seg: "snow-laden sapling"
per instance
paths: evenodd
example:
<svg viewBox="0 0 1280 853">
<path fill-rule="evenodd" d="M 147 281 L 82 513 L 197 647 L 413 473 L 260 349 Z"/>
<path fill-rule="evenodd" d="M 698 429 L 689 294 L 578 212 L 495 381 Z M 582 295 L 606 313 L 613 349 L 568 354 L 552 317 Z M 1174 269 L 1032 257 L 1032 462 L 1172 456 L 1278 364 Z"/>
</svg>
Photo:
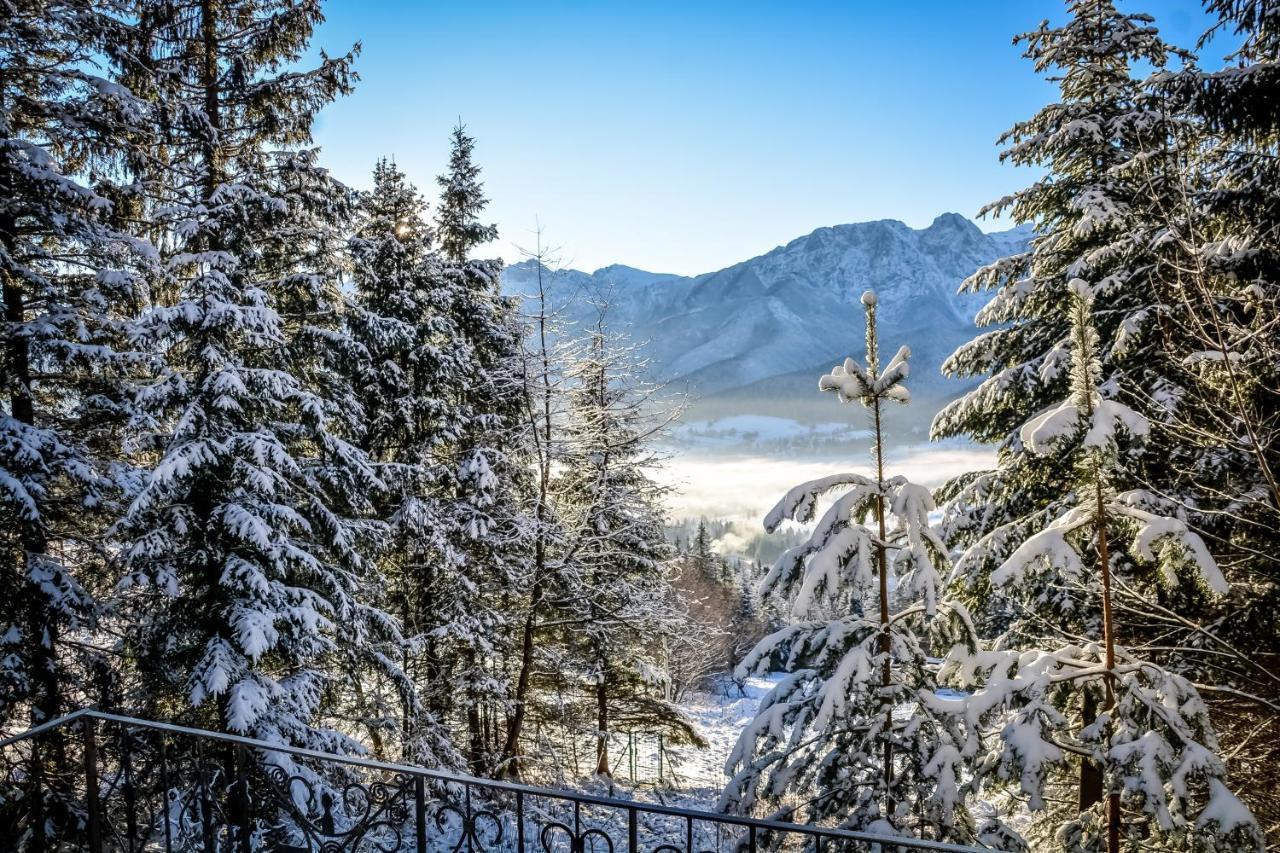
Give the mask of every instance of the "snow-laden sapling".
<svg viewBox="0 0 1280 853">
<path fill-rule="evenodd" d="M 821 378 L 820 389 L 836 393 L 843 402 L 858 401 L 870 411 L 875 432 L 874 475 L 836 474 L 794 487 L 767 516 L 764 527 L 772 533 L 786 520 L 811 523 L 824 494 L 837 493 L 805 542 L 783 554 L 765 578 L 764 592 L 789 598 L 795 622 L 761 641 L 738 668 L 737 677 L 773 669 L 788 673 L 763 701 L 729 757 L 725 770 L 732 777 L 723 794 L 722 808 L 750 813 L 759 802 L 769 806 L 772 816 L 869 831 L 965 841 L 975 840 L 979 831 L 965 805 L 972 775 L 965 747 L 971 741 L 957 712 L 960 700 L 941 695 L 928 656 L 957 646 L 972 653 L 975 643 L 966 612 L 939 601 L 940 572 L 948 569 L 948 553 L 927 519 L 935 505 L 927 488 L 884 474 L 883 403 L 907 403 L 908 348 L 904 347 L 881 370 L 878 354 L 875 293 L 867 292 L 862 299 L 867 315 L 867 364 L 848 359 Z M 803 801 L 803 815 L 791 804 L 798 795 Z"/>
<path fill-rule="evenodd" d="M 1201 538 L 1178 518 L 1161 514 L 1161 500 L 1141 490 L 1119 490 L 1127 474 L 1117 462 L 1119 443 L 1142 439 L 1149 424 L 1099 383 L 1098 336 L 1092 324 L 1092 290 L 1083 280 L 1072 280 L 1071 396 L 1025 422 L 1019 437 L 1030 453 L 1068 453 L 1075 459 L 1076 481 L 1061 513 L 1016 546 L 998 530 L 969 549 L 956 564 L 957 580 L 987 564 L 990 548 L 1005 548 L 1008 555 L 988 578 L 996 595 L 1008 597 L 1021 622 L 1070 620 L 1086 634 L 1054 651 L 1018 650 L 1019 639 L 1029 633 L 1027 624 L 1016 624 L 1008 636 L 966 661 L 958 654 L 943 668 L 981 686 L 967 702 L 970 726 L 997 724 L 1000 735 L 984 769 L 1009 782 L 1030 809 L 1046 816 L 1033 827 L 1037 846 L 1055 841 L 1065 849 L 1119 851 L 1123 836 L 1143 836 L 1143 849 L 1260 850 L 1262 842 L 1256 821 L 1224 784 L 1225 770 L 1203 700 L 1188 679 L 1129 653 L 1116 639 L 1120 628 L 1113 606 L 1117 587 L 1126 583 L 1122 569 L 1155 563 L 1166 585 L 1193 581 L 1220 595 L 1228 585 Z M 1077 783 L 1079 804 L 1063 809 L 1060 796 Z"/>
</svg>

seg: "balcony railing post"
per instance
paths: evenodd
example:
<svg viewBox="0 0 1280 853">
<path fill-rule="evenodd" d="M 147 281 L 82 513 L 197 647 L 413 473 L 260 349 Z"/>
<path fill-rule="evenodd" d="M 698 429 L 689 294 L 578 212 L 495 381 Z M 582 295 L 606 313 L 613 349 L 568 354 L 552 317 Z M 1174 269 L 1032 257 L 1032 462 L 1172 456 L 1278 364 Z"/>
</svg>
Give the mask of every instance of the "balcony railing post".
<svg viewBox="0 0 1280 853">
<path fill-rule="evenodd" d="M 236 774 L 234 805 L 234 820 L 240 853 L 252 853 L 251 839 L 252 835 L 252 820 L 249 787 L 249 757 L 247 748 L 242 745 L 237 745 L 234 750 L 234 766 Z"/>
<path fill-rule="evenodd" d="M 46 843 L 45 826 L 46 828 L 45 805 L 46 792 L 44 781 L 44 772 L 39 737 L 31 740 L 29 759 L 30 766 L 28 778 L 29 788 L 28 798 L 32 804 L 29 816 L 29 827 L 34 849 L 44 849 Z"/>
<path fill-rule="evenodd" d="M 161 817 L 163 821 L 164 829 L 165 848 L 166 853 L 172 853 L 173 846 L 171 804 L 169 796 L 171 788 L 165 732 L 157 732 L 158 740 L 159 760 L 162 804 L 161 809 Z"/>
<path fill-rule="evenodd" d="M 471 787 L 469 783 L 464 783 L 464 796 L 465 808 L 463 824 L 463 831 L 468 853 L 474 853 L 473 841 L 474 831 L 474 818 L 472 813 L 471 798 Z"/>
<path fill-rule="evenodd" d="M 83 756 L 85 777 L 88 847 L 90 853 L 101 853 L 102 845 L 100 819 L 99 786 L 97 764 L 97 752 L 95 722 L 92 717 L 85 717 L 82 724 L 83 730 Z"/>
<path fill-rule="evenodd" d="M 197 740 L 195 755 L 197 766 L 201 826 L 205 849 L 206 853 L 217 853 L 216 829 L 213 824 L 214 815 L 210 794 L 210 788 L 209 769 L 205 760 L 203 748 Z"/>
<path fill-rule="evenodd" d="M 413 776 L 413 839 L 416 845 L 415 849 L 422 853 L 426 853 L 426 785 L 421 776 Z"/>
<path fill-rule="evenodd" d="M 628 853 L 638 853 L 638 820 L 636 808 L 633 806 L 628 809 Z"/>
<path fill-rule="evenodd" d="M 123 776 L 123 789 L 126 806 L 126 827 L 129 852 L 135 853 L 137 841 L 137 800 L 135 783 L 133 771 L 129 732 L 121 727 L 120 733 L 121 753 L 121 769 Z"/>
<path fill-rule="evenodd" d="M 520 790 L 516 790 L 516 812 L 517 834 L 517 853 L 524 853 L 525 847 L 525 826 L 524 803 L 524 793 Z"/>
</svg>

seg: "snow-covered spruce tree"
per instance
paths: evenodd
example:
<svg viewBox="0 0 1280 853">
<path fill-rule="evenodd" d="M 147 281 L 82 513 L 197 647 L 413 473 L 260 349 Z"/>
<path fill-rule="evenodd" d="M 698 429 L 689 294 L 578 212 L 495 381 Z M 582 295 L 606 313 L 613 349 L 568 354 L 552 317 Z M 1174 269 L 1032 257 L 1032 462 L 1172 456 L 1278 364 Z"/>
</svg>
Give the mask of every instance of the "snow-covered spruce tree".
<svg viewBox="0 0 1280 853">
<path fill-rule="evenodd" d="M 1212 539 L 1233 582 L 1231 598 L 1218 603 L 1198 585 L 1162 586 L 1155 571 L 1137 571 L 1115 597 L 1127 648 L 1207 684 L 1206 696 L 1238 714 L 1242 690 L 1260 708 L 1275 689 L 1275 676 L 1234 649 L 1231 639 L 1274 635 L 1275 608 L 1264 603 L 1271 583 L 1249 566 L 1259 548 L 1248 543 L 1253 531 L 1267 539 L 1272 525 L 1260 522 L 1272 500 L 1235 396 L 1223 376 L 1236 370 L 1237 356 L 1217 352 L 1214 328 L 1239 316 L 1237 300 L 1213 304 L 1197 296 L 1199 273 L 1210 256 L 1231 257 L 1225 243 L 1201 244 L 1198 236 L 1218 218 L 1202 209 L 1198 198 L 1221 198 L 1225 186 L 1194 155 L 1216 149 L 1200 136 L 1206 124 L 1131 75 L 1134 64 L 1166 68 L 1175 51 L 1161 44 L 1148 17 L 1120 15 L 1106 2 L 1077 2 L 1063 27 L 1043 27 L 1023 38 L 1038 70 L 1055 72 L 1063 97 L 1008 133 L 1005 159 L 1041 165 L 1050 176 L 991 207 L 1011 209 L 1015 219 L 1034 225 L 1039 235 L 1028 252 L 979 271 L 965 286 L 997 290 L 977 319 L 995 328 L 958 350 L 945 366 L 954 375 L 989 375 L 980 387 L 943 411 L 934 423 L 935 436 L 963 435 L 1001 444 L 997 468 L 956 479 L 941 491 L 947 544 L 965 549 L 982 542 L 983 569 L 966 573 L 965 595 L 979 625 L 994 633 L 1027 628 L 1003 596 L 991 596 L 989 576 L 1021 541 L 1071 506 L 1059 486 L 1071 476 L 1073 459 L 1064 452 L 1030 453 L 1018 433 L 1027 416 L 1067 393 L 1068 282 L 1079 276 L 1095 283 L 1093 324 L 1099 333 L 1102 382 L 1108 394 L 1143 415 L 1151 429 L 1145 441 L 1121 447 L 1123 468 L 1149 492 L 1169 501 L 1167 508 Z M 1072 642 L 1083 626 L 1053 617 L 1033 626 L 1027 641 L 1036 645 L 1062 627 L 1054 642 Z M 1101 780 L 1087 763 L 1081 767 L 1080 803 L 1087 806 L 1101 796 Z M 1201 71 L 1187 67 L 1154 80 L 1189 80 L 1188 90 L 1200 92 Z M 1253 384 L 1245 410 L 1265 424 L 1265 395 Z M 1247 743 L 1257 724 L 1239 726 Z M 1270 337 L 1251 333 L 1239 340 L 1264 341 Z M 1213 286 L 1239 290 L 1225 277 Z"/>
<path fill-rule="evenodd" d="M 365 552 L 378 527 L 368 522 L 369 496 L 382 488 L 366 455 L 349 441 L 362 412 L 339 368 L 348 347 L 338 326 L 341 304 L 336 275 L 350 195 L 315 164 L 315 151 L 305 149 L 314 115 L 322 106 L 350 89 L 352 56 L 323 57 L 315 69 L 281 70 L 298 62 L 321 15 L 318 3 L 192 2 L 141 5 L 140 14 L 155 23 L 135 52 L 152 73 L 138 76 L 170 157 L 155 179 L 149 211 L 165 227 L 164 278 L 141 322 L 140 337 L 163 357 L 163 366 L 140 391 L 139 458 L 153 463 L 114 532 L 127 573 L 121 594 L 130 619 L 126 646 L 143 691 L 136 709 L 147 716 L 185 720 L 209 728 L 336 752 L 359 748 L 339 727 L 350 684 L 370 670 L 397 680 L 398 627 L 379 606 L 380 583 Z"/>
<path fill-rule="evenodd" d="M 84 643 L 63 644 L 66 634 L 83 632 L 95 619 L 95 597 L 111 587 L 101 561 L 101 533 L 125 470 L 119 466 L 118 429 L 127 412 L 127 375 L 138 360 L 129 342 L 130 319 L 143 293 L 142 281 L 155 250 L 116 227 L 112 199 L 128 192 L 111 178 L 120 174 L 118 158 L 135 147 L 143 109 L 133 94 L 101 77 L 95 60 L 124 29 L 112 6 L 78 2 L 38 2 L 7 9 L 0 30 L 0 272 L 4 305 L 0 357 L 0 553 L 7 567 L 0 582 L 5 608 L 0 620 L 0 727 L 34 725 L 98 698 L 84 693 Z"/>
<path fill-rule="evenodd" d="M 459 429 L 436 453 L 441 529 L 441 565 L 451 566 L 452 593 L 438 595 L 434 604 L 443 657 L 453 661 L 449 684 L 466 717 L 468 761 L 476 772 L 495 772 L 509 744 L 501 725 L 520 714 L 512 707 L 522 655 L 520 638 L 513 635 L 524 622 L 523 599 L 530 574 L 535 526 L 525 501 L 533 488 L 524 347 L 524 330 L 516 302 L 500 293 L 501 261 L 467 258 L 479 243 L 496 238 L 493 226 L 477 226 L 475 217 L 486 205 L 478 178 L 480 169 L 470 159 L 472 143 L 458 128 L 454 140 L 462 139 L 440 184 L 446 189 L 437 206 L 440 244 L 445 256 L 434 286 L 435 298 L 455 330 L 460 373 L 447 398 Z M 467 192 L 451 193 L 449 176 L 465 175 Z"/>
<path fill-rule="evenodd" d="M 984 633 L 1000 633 L 1017 626 L 1003 598 L 990 596 L 989 576 L 1022 540 L 1060 515 L 1071 502 L 1059 486 L 1073 475 L 1073 460 L 1066 452 L 1030 453 L 1018 430 L 1029 414 L 1064 396 L 1069 379 L 1070 297 L 1067 283 L 1080 276 L 1096 283 L 1091 320 L 1105 346 L 1099 353 L 1104 384 L 1116 398 L 1157 422 L 1168 413 L 1161 406 L 1176 399 L 1177 355 L 1154 330 L 1168 310 L 1149 242 L 1151 183 L 1147 163 L 1167 171 L 1166 141 L 1171 125 L 1167 111 L 1151 100 L 1131 69 L 1138 63 L 1163 68 L 1177 52 L 1160 40 L 1148 15 L 1119 13 L 1109 0 L 1075 0 L 1063 25 L 1047 25 L 1020 37 L 1038 72 L 1055 74 L 1062 98 L 1005 133 L 1002 159 L 1045 167 L 1050 177 L 989 206 L 986 210 L 1011 210 L 1015 220 L 1034 225 L 1037 235 L 1028 251 L 980 270 L 963 285 L 969 289 L 991 288 L 996 291 L 977 317 L 978 324 L 996 327 L 957 350 L 943 367 L 951 375 L 989 375 L 981 385 L 941 411 L 932 425 L 935 438 L 962 435 L 1000 445 L 997 468 L 957 478 L 942 489 L 944 537 L 950 547 L 983 546 L 969 553 L 984 560 L 962 591 Z M 1186 456 L 1168 443 L 1126 448 L 1126 465 L 1143 471 L 1157 493 L 1178 492 L 1176 472 L 1169 462 Z M 1101 796 L 1101 780 L 1087 763 L 1081 767 L 1080 805 L 1087 808 Z M 1137 578 L 1138 597 L 1161 594 L 1142 577 Z M 1205 597 L 1196 588 L 1177 592 L 1178 596 Z M 1140 620 L 1129 620 L 1127 628 L 1140 630 Z"/>
<path fill-rule="evenodd" d="M 939 697 L 937 680 L 925 657 L 954 648 L 967 654 L 977 648 L 964 609 L 939 601 L 940 572 L 948 567 L 947 549 L 927 521 L 934 505 L 928 489 L 885 474 L 882 408 L 887 402 L 907 403 L 908 350 L 905 346 L 881 369 L 878 352 L 874 292 L 863 296 L 867 314 L 867 360 L 865 366 L 849 358 L 820 381 L 820 388 L 869 408 L 875 432 L 874 475 L 837 474 L 794 487 L 765 518 L 765 530 L 774 531 L 786 520 L 813 521 L 820 498 L 839 489 L 806 542 L 783 553 L 764 581 L 765 590 L 790 597 L 796 621 L 761 641 L 738 669 L 738 676 L 775 669 L 789 673 L 762 701 L 756 718 L 745 728 L 725 767 L 732 777 L 722 796 L 722 808 L 751 812 L 759 799 L 772 807 L 770 815 L 800 817 L 795 806 L 781 807 L 787 794 L 802 800 L 803 820 L 853 829 L 959 841 L 973 841 L 980 832 L 966 806 L 976 752 L 952 701 Z"/>
<path fill-rule="evenodd" d="M 1193 66 L 1153 78 L 1153 95 L 1181 123 L 1168 145 L 1177 162 L 1175 191 L 1160 199 L 1150 237 L 1167 288 L 1179 298 L 1160 326 L 1179 342 L 1178 404 L 1167 418 L 1152 421 L 1153 440 L 1166 446 L 1176 441 L 1186 450 L 1171 466 L 1183 473 L 1183 489 L 1161 489 L 1185 507 L 1189 519 L 1205 533 L 1232 583 L 1232 596 L 1213 609 L 1160 615 L 1166 645 L 1182 648 L 1202 682 L 1232 685 L 1234 694 L 1208 694 L 1225 751 L 1232 754 L 1231 780 L 1271 835 L 1280 832 L 1280 792 L 1268 781 L 1280 755 L 1280 715 L 1273 700 L 1280 683 L 1280 562 L 1275 559 L 1275 531 L 1280 528 L 1280 426 L 1274 416 L 1280 405 L 1280 289 L 1280 163 L 1275 156 L 1280 120 L 1274 105 L 1280 101 L 1280 5 L 1259 0 L 1215 0 L 1206 4 L 1221 30 L 1240 43 L 1226 67 L 1210 72 Z"/>
<path fill-rule="evenodd" d="M 102 534 L 130 472 L 120 457 L 120 428 L 128 417 L 128 379 L 140 359 L 131 349 L 130 323 L 155 251 L 120 228 L 116 202 L 131 191 L 120 179 L 120 158 L 145 149 L 141 106 L 133 94 L 102 77 L 99 61 L 125 29 L 115 4 L 70 1 L 7 4 L 0 18 L 0 284 L 4 296 L 0 323 L 0 621 L 0 729 L 10 734 L 87 704 L 106 702 L 115 682 L 108 652 L 95 629 L 102 595 L 111 590 L 112 576 L 105 564 Z M 63 734 L 55 731 L 42 738 L 23 770 L 25 781 L 10 775 L 0 796 L 0 817 L 8 843 L 17 849 L 43 850 L 73 842 L 82 820 L 66 768 Z M 8 790 L 12 782 L 27 790 Z"/>
<path fill-rule="evenodd" d="M 460 767 L 461 755 L 452 747 L 448 726 L 454 690 L 445 678 L 438 618 L 441 597 L 462 594 L 444 575 L 458 562 L 455 550 L 442 544 L 441 496 L 437 492 L 440 447 L 456 438 L 464 427 L 457 391 L 472 375 L 470 349 L 457 333 L 441 290 L 442 264 L 432 248 L 432 231 L 425 218 L 426 204 L 395 165 L 383 159 L 375 165 L 373 190 L 361 196 L 355 233 L 349 242 L 354 300 L 346 314 L 346 324 L 355 346 L 350 372 L 365 415 L 356 443 L 369 455 L 387 491 L 373 495 L 373 517 L 387 521 L 388 537 L 378 560 L 389 585 L 391 605 L 413 643 L 404 648 L 403 667 L 415 689 L 388 696 L 375 685 L 362 688 L 374 753 L 388 756 L 387 738 L 399 743 L 396 755 L 426 766 Z"/>
<path fill-rule="evenodd" d="M 949 546 L 967 546 L 1018 518 L 1034 530 L 1056 516 L 1062 505 L 1060 485 L 1070 473 L 1070 459 L 1030 455 L 1018 440 L 1018 429 L 1028 414 L 1061 397 L 1067 385 L 1070 329 L 1067 283 L 1078 276 L 1097 282 L 1095 323 L 1107 348 L 1101 353 L 1104 376 L 1130 395 L 1132 389 L 1161 389 L 1170 357 L 1152 336 L 1125 337 L 1124 328 L 1153 308 L 1152 267 L 1145 247 L 1134 238 L 1134 222 L 1146 201 L 1146 178 L 1125 167 L 1164 147 L 1163 112 L 1144 98 L 1142 83 L 1131 75 L 1135 62 L 1164 67 L 1172 50 L 1159 39 L 1148 16 L 1118 12 L 1109 0 L 1073 0 L 1066 23 L 1054 28 L 1047 23 L 1019 37 L 1038 72 L 1055 75 L 1062 98 L 1004 133 L 1001 160 L 1044 168 L 1050 176 L 988 206 L 983 212 L 1011 212 L 1014 220 L 1036 227 L 1031 248 L 979 270 L 962 285 L 967 290 L 995 289 L 989 303 L 977 314 L 977 324 L 993 328 L 958 349 L 943 366 L 950 376 L 987 376 L 979 386 L 943 409 L 932 424 L 935 439 L 962 435 L 1001 446 L 996 469 L 963 476 L 943 487 L 944 533 Z M 974 614 L 979 624 L 1003 629 L 1005 614 L 978 606 Z M 993 568 L 1006 554 L 993 547 Z M 979 606 L 985 588 L 973 590 Z"/>
<path fill-rule="evenodd" d="M 1202 539 L 1177 518 L 1161 514 L 1165 501 L 1128 483 L 1120 446 L 1148 435 L 1148 422 L 1102 385 L 1092 288 L 1078 278 L 1071 283 L 1071 396 L 1031 418 L 1019 432 L 1027 452 L 1070 459 L 1074 470 L 1061 510 L 1041 529 L 1023 537 L 1023 524 L 1011 523 L 992 542 L 1020 541 L 989 579 L 997 594 L 1012 599 L 1016 626 L 989 651 L 951 661 L 966 679 L 985 678 L 985 685 L 968 701 L 972 724 L 993 718 L 1000 727 L 1000 747 L 989 756 L 996 775 L 1014 783 L 1032 811 L 1044 813 L 1030 837 L 1037 850 L 1056 841 L 1065 850 L 1120 850 L 1123 835 L 1141 835 L 1143 849 L 1261 849 L 1262 838 L 1250 813 L 1223 784 L 1224 768 L 1204 703 L 1189 680 L 1128 653 L 1120 643 L 1114 591 L 1128 584 L 1137 565 L 1152 564 L 1165 584 L 1201 584 L 1220 595 L 1228 586 Z M 1106 801 L 1067 805 L 1060 793 L 1076 786 L 1075 759 L 1097 766 Z M 971 547 L 956 564 L 955 575 L 981 571 L 990 556 L 987 540 Z M 1027 650 L 1025 637 L 1040 632 L 1075 640 L 1051 652 Z"/>
<path fill-rule="evenodd" d="M 664 532 L 663 490 L 647 473 L 658 462 L 650 443 L 663 424 L 654 422 L 654 390 L 636 384 L 637 364 L 630 348 L 612 337 L 606 326 L 607 307 L 603 306 L 583 355 L 567 370 L 570 383 L 564 466 L 555 483 L 555 493 L 573 557 L 549 595 L 569 666 L 560 673 L 577 676 L 567 689 L 571 697 L 582 696 L 596 741 L 596 774 L 610 776 L 609 736 L 615 732 L 665 733 L 671 741 L 702 743 L 691 722 L 667 697 L 666 660 L 661 656 L 679 623 L 670 592 L 670 551 Z"/>
<path fill-rule="evenodd" d="M 441 199 L 436 218 L 440 247 L 446 258 L 455 263 L 465 263 L 472 248 L 497 239 L 496 225 L 480 223 L 479 217 L 488 203 L 483 193 L 483 184 L 479 180 L 480 168 L 473 160 L 474 139 L 466 134 L 466 127 L 460 123 L 452 131 L 450 161 L 446 172 L 437 178 L 441 189 Z"/>
</svg>

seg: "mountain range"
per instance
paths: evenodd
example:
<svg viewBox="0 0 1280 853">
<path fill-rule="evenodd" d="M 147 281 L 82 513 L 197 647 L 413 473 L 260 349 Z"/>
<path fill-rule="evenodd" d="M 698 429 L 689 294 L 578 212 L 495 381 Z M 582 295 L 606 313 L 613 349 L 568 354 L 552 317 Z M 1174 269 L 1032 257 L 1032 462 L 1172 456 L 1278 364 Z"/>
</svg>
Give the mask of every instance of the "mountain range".
<svg viewBox="0 0 1280 853">
<path fill-rule="evenodd" d="M 550 299 L 570 323 L 586 327 L 595 321 L 596 309 L 584 295 L 605 296 L 609 304 L 608 324 L 638 344 L 653 379 L 688 392 L 704 406 L 719 403 L 720 411 L 794 411 L 795 402 L 815 399 L 818 376 L 847 355 L 861 356 L 864 350 L 864 318 L 859 296 L 868 288 L 878 292 L 881 348 L 886 359 L 904 342 L 913 348 L 911 390 L 928 415 L 968 386 L 941 376 L 940 364 L 957 346 L 975 335 L 973 318 L 986 296 L 956 293 L 960 282 L 982 265 L 1025 248 L 1032 233 L 1024 227 L 988 234 L 960 214 L 944 213 L 924 229 L 913 229 L 898 220 L 884 220 L 824 227 L 759 256 L 698 276 L 663 275 L 616 264 L 591 272 L 560 270 L 544 276 Z M 536 292 L 537 262 L 528 260 L 505 268 L 503 290 L 521 296 Z"/>
</svg>

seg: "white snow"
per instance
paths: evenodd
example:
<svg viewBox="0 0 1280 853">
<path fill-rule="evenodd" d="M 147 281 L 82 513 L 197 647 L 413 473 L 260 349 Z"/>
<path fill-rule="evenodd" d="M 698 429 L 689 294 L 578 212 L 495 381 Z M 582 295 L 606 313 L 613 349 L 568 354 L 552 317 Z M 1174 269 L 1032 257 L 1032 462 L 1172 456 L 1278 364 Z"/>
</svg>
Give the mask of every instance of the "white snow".
<svg viewBox="0 0 1280 853">
<path fill-rule="evenodd" d="M 711 691 L 696 693 L 681 706 L 688 716 L 695 721 L 699 731 L 709 744 L 705 750 L 692 747 L 674 748 L 670 751 L 677 760 L 674 770 L 677 786 L 690 804 L 711 807 L 715 806 L 725 782 L 725 765 L 743 730 L 755 717 L 761 701 L 786 674 L 772 673 L 764 676 L 749 676 L 740 686 L 726 678 Z"/>
</svg>

